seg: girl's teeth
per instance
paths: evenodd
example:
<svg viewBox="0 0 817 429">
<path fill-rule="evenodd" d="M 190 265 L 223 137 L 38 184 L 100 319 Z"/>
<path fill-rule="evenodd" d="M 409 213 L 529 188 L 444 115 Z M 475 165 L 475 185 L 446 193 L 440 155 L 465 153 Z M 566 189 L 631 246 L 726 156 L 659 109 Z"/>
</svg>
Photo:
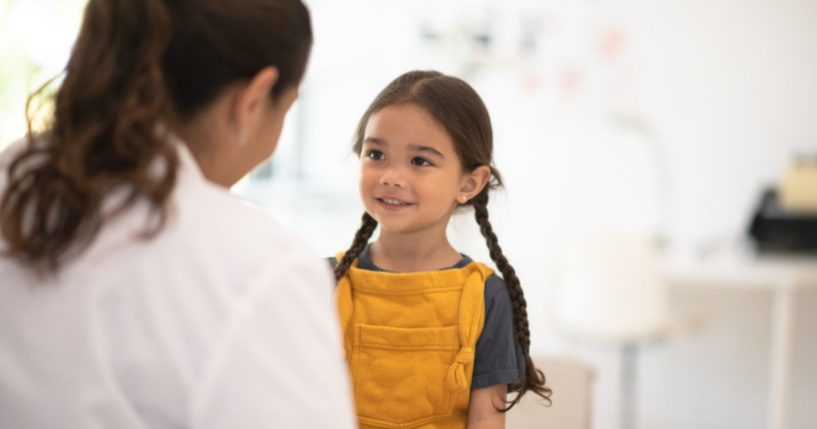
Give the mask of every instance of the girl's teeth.
<svg viewBox="0 0 817 429">
<path fill-rule="evenodd" d="M 384 202 L 388 204 L 395 205 L 405 205 L 405 203 L 401 202 L 402 201 L 387 199 L 383 199 Z"/>
</svg>

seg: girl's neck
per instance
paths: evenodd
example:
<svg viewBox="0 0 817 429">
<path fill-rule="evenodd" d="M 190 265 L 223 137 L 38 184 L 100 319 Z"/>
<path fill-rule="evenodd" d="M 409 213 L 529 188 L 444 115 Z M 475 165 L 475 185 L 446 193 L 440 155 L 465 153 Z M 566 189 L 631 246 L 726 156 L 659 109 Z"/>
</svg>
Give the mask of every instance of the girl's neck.
<svg viewBox="0 0 817 429">
<path fill-rule="evenodd" d="M 461 260 L 461 256 L 448 241 L 445 235 L 436 240 L 430 240 L 426 237 L 421 239 L 381 231 L 380 235 L 370 248 L 370 254 L 373 264 L 385 270 L 396 272 L 409 272 L 432 271 L 451 267 Z"/>
</svg>

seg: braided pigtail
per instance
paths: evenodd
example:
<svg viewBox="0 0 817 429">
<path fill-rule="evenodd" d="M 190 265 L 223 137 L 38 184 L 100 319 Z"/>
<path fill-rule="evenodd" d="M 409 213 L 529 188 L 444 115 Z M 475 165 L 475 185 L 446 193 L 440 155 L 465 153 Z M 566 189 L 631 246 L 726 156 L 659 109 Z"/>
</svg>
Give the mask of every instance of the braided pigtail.
<svg viewBox="0 0 817 429">
<path fill-rule="evenodd" d="M 362 217 L 361 226 L 356 233 L 353 241 L 349 249 L 345 252 L 344 256 L 340 259 L 334 269 L 334 272 L 336 281 L 340 280 L 347 271 L 353 262 L 360 254 L 364 249 L 377 226 L 377 221 L 365 212 Z"/>
<path fill-rule="evenodd" d="M 530 334 L 526 302 L 520 283 L 515 271 L 503 253 L 489 220 L 487 207 L 488 199 L 488 189 L 487 187 L 471 201 L 475 212 L 475 218 L 486 241 L 490 255 L 502 275 L 512 303 L 517 338 L 525 356 L 525 370 L 523 375 L 513 384 L 512 388 L 518 390 L 518 394 L 503 411 L 508 411 L 517 403 L 528 390 L 532 391 L 550 403 L 551 389 L 546 386 L 544 373 L 535 367 L 530 356 Z"/>
</svg>

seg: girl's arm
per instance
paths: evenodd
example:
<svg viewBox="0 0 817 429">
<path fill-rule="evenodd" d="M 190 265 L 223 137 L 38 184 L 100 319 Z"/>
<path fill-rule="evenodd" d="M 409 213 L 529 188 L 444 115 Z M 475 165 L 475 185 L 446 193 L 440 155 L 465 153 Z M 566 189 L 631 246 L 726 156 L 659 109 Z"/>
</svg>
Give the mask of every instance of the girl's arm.
<svg viewBox="0 0 817 429">
<path fill-rule="evenodd" d="M 505 429 L 505 413 L 496 410 L 506 408 L 507 384 L 498 384 L 493 386 L 477 389 L 471 392 L 471 397 L 470 402 L 467 429 Z"/>
</svg>

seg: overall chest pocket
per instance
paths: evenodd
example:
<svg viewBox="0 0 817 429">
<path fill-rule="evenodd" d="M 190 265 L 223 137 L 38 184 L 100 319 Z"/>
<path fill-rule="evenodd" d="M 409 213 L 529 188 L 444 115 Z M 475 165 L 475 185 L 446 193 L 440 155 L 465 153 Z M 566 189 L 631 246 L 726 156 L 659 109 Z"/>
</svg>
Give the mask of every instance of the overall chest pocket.
<svg viewBox="0 0 817 429">
<path fill-rule="evenodd" d="M 450 415 L 454 407 L 455 393 L 445 387 L 445 377 L 459 349 L 458 330 L 456 326 L 436 328 L 398 328 L 357 324 L 354 331 L 354 347 L 352 359 L 352 371 L 358 416 L 362 424 L 386 428 L 410 428 L 431 422 L 438 418 Z"/>
</svg>

